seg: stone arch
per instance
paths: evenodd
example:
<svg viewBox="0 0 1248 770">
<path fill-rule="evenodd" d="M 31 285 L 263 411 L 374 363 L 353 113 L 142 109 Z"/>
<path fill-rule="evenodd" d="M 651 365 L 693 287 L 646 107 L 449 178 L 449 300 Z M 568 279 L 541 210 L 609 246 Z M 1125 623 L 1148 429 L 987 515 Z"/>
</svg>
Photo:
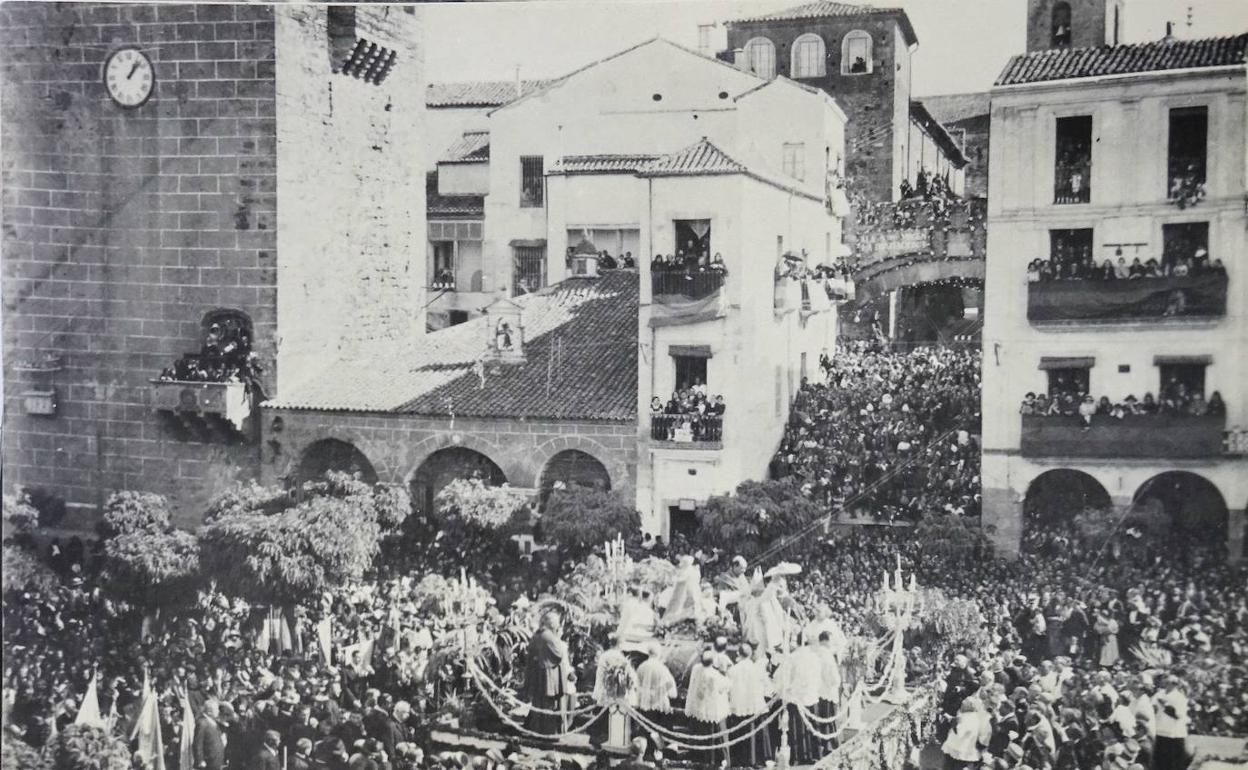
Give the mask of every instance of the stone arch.
<svg viewBox="0 0 1248 770">
<path fill-rule="evenodd" d="M 432 513 L 434 497 L 444 487 L 453 480 L 461 478 L 479 478 L 490 486 L 498 486 L 508 482 L 507 476 L 502 469 L 490 456 L 475 449 L 460 445 L 452 445 L 434 451 L 424 458 L 412 475 L 409 483 L 413 505 L 416 511 L 427 515 Z"/>
<path fill-rule="evenodd" d="M 1148 479 L 1135 492 L 1132 503 L 1133 512 L 1141 516 L 1159 516 L 1169 529 L 1212 543 L 1226 543 L 1230 511 L 1222 494 L 1213 482 L 1193 472 L 1176 470 L 1163 472 Z"/>
<path fill-rule="evenodd" d="M 380 478 L 368 457 L 353 443 L 336 438 L 323 438 L 309 444 L 302 452 L 298 463 L 289 477 L 290 482 L 295 485 L 322 478 L 327 471 L 340 471 L 359 476 L 365 483 L 376 484 Z"/>
<path fill-rule="evenodd" d="M 535 477 L 539 479 L 543 469 L 549 464 L 556 454 L 569 450 L 579 450 L 601 463 L 606 472 L 611 489 L 618 489 L 628 484 L 629 472 L 627 466 L 613 453 L 609 452 L 599 443 L 585 436 L 572 435 L 550 439 L 538 447 L 533 456 L 539 461 L 535 468 Z"/>
<path fill-rule="evenodd" d="M 1107 510 L 1113 507 L 1111 496 L 1102 484 L 1093 476 L 1083 471 L 1063 468 L 1045 471 L 1034 478 L 1028 486 L 1023 503 L 1023 521 L 1024 531 L 1029 524 L 1072 521 L 1082 512 L 1088 510 Z"/>
<path fill-rule="evenodd" d="M 542 470 L 539 483 L 543 504 L 557 482 L 567 486 L 581 486 L 604 491 L 611 491 L 611 480 L 605 466 L 594 456 L 578 449 L 566 449 L 556 453 L 549 458 Z"/>
</svg>

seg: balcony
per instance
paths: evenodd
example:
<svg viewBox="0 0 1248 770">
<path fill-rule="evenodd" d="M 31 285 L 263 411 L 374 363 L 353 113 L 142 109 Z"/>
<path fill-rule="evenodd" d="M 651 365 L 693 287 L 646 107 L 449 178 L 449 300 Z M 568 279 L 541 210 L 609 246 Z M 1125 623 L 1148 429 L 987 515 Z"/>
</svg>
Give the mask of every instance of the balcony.
<svg viewBox="0 0 1248 770">
<path fill-rule="evenodd" d="M 660 442 L 667 446 L 680 448 L 714 450 L 722 448 L 723 416 L 710 414 L 664 414 L 651 414 L 651 439 L 655 442 Z"/>
<path fill-rule="evenodd" d="M 1020 454 L 1025 457 L 1065 457 L 1115 459 L 1128 458 L 1156 458 L 1169 459 L 1217 457 L 1225 453 L 1225 416 L 1194 416 L 1178 414 L 1131 415 L 1121 420 L 1101 415 L 1093 416 L 1091 427 L 1085 430 L 1082 420 L 1077 416 L 1048 416 L 1022 415 Z"/>
<path fill-rule="evenodd" d="M 1109 323 L 1146 320 L 1218 318 L 1226 315 L 1227 275 L 1219 270 L 1198 275 L 1112 280 L 1096 280 L 1092 279 L 1039 281 L 1028 284 L 1028 320 L 1034 324 L 1061 324 L 1074 322 Z"/>
<path fill-rule="evenodd" d="M 198 433 L 212 432 L 214 428 L 223 428 L 227 433 L 240 434 L 252 411 L 252 401 L 245 382 L 213 382 L 166 380 L 151 380 L 151 405 L 153 410 L 175 416 L 183 426 Z"/>
<path fill-rule="evenodd" d="M 652 293 L 658 302 L 660 297 L 682 298 L 688 300 L 699 300 L 707 298 L 722 288 L 727 275 L 726 271 L 700 268 L 663 269 L 652 267 L 651 272 Z"/>
</svg>

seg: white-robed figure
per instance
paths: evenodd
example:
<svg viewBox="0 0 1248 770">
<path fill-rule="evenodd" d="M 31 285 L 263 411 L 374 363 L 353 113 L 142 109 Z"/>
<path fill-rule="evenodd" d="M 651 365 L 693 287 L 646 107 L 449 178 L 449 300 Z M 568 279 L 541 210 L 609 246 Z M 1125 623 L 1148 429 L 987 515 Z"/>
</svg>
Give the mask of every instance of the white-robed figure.
<svg viewBox="0 0 1248 770">
<path fill-rule="evenodd" d="M 637 670 L 638 680 L 638 697 L 637 708 L 653 719 L 658 715 L 666 715 L 672 712 L 671 701 L 678 696 L 678 688 L 676 680 L 663 658 L 662 649 L 658 642 L 652 641 L 644 648 L 648 657 L 640 665 Z"/>
<path fill-rule="evenodd" d="M 699 735 L 708 736 L 724 731 L 730 711 L 729 696 L 729 680 L 716 666 L 716 656 L 709 650 L 703 653 L 700 663 L 694 666 L 690 676 L 684 711 L 685 715 L 689 720 L 692 731 Z M 726 743 L 722 748 L 705 749 L 704 757 L 707 762 L 718 764 L 719 759 L 729 760 Z"/>
<path fill-rule="evenodd" d="M 733 737 L 737 738 L 747 733 L 751 734 L 750 740 L 741 740 L 730 748 L 732 767 L 761 767 L 774 757 L 770 736 L 770 726 L 758 729 L 768 713 L 768 698 L 774 694 L 774 687 L 763 660 L 755 660 L 751 646 L 743 642 L 740 646 L 740 658 L 728 669 L 730 714 L 729 723 L 731 728 L 746 722 L 753 722 L 754 726 L 737 731 Z"/>
<path fill-rule="evenodd" d="M 819 642 L 823 633 L 828 633 L 831 646 L 838 655 L 843 655 L 848 645 L 848 641 L 840 626 L 834 618 L 832 611 L 827 603 L 821 603 L 816 607 L 814 620 L 807 624 L 803 632 L 803 640 L 808 641 Z"/>
<path fill-rule="evenodd" d="M 647 643 L 654 638 L 656 616 L 647 593 L 643 596 L 642 589 L 630 585 L 627 595 L 621 600 L 619 621 L 616 632 L 619 638 L 622 650 L 639 652 L 647 649 Z"/>
<path fill-rule="evenodd" d="M 786 562 L 771 569 L 763 577 L 757 570 L 751 586 L 751 598 L 742 608 L 743 633 L 748 641 L 765 651 L 769 651 L 785 647 L 795 630 L 790 613 L 797 603 L 788 594 L 785 575 L 800 574 L 800 567 Z"/>
<path fill-rule="evenodd" d="M 823 756 L 818 741 L 807 728 L 800 710 L 815 712 L 818 704 L 821 683 L 822 663 L 814 646 L 806 645 L 783 655 L 774 674 L 776 694 L 787 704 L 790 734 L 791 759 L 793 764 L 813 764 Z"/>
<path fill-rule="evenodd" d="M 708 611 L 704 604 L 702 589 L 701 570 L 691 555 L 681 556 L 671 594 L 664 611 L 663 622 L 664 626 L 671 626 L 685 620 L 699 621 L 707 616 Z"/>
</svg>

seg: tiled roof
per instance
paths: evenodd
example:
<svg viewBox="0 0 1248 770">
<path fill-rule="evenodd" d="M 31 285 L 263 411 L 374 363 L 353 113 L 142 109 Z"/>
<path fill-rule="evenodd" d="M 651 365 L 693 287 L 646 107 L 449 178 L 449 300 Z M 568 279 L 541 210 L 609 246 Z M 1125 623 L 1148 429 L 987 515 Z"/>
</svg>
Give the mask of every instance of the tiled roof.
<svg viewBox="0 0 1248 770">
<path fill-rule="evenodd" d="M 489 160 L 489 131 L 470 131 L 465 133 L 446 150 L 439 159 L 438 163 L 468 163 L 485 162 Z"/>
<path fill-rule="evenodd" d="M 1248 44 L 1248 33 L 1235 36 L 1195 40 L 1166 39 L 1137 44 L 1103 47 L 1041 51 L 1012 57 L 994 84 L 1004 86 L 1079 78 L 1230 65 L 1243 65 Z"/>
<path fill-rule="evenodd" d="M 975 117 L 990 115 L 990 96 L 988 92 L 969 92 L 971 93 L 950 94 L 921 97 L 921 102 L 935 119 L 947 126 L 960 121 Z"/>
<path fill-rule="evenodd" d="M 484 216 L 484 196 L 464 195 L 447 196 L 438 194 L 438 179 L 436 170 L 426 173 L 426 217 L 471 217 L 478 218 Z"/>
<path fill-rule="evenodd" d="M 757 22 L 799 20 L 832 17 L 840 17 L 882 14 L 897 14 L 908 43 L 913 44 L 917 42 L 917 36 L 904 10 L 896 7 L 884 8 L 825 0 L 818 0 L 812 2 L 775 12 L 732 20 L 729 24 Z"/>
<path fill-rule="evenodd" d="M 657 155 L 625 154 L 603 154 L 601 155 L 574 155 L 561 157 L 551 167 L 549 174 L 584 174 L 607 173 L 635 173 L 657 158 Z"/>
<path fill-rule="evenodd" d="M 600 279 L 572 278 L 547 289 L 514 299 L 522 308 L 526 362 L 484 366 L 484 384 L 473 368 L 486 350 L 489 318 L 485 316 L 400 343 L 399 348 L 383 356 L 373 354 L 359 360 L 346 358 L 329 363 L 323 370 L 265 403 L 267 407 L 327 411 L 361 411 L 490 418 L 531 418 L 628 421 L 636 419 L 638 359 L 637 336 L 639 296 L 636 272 L 607 270 Z"/>
<path fill-rule="evenodd" d="M 704 137 L 696 143 L 677 152 L 659 157 L 644 166 L 638 173 L 642 176 L 671 176 L 728 174 L 743 173 L 748 171 L 744 165 L 734 160 Z"/>
<path fill-rule="evenodd" d="M 502 81 L 483 81 L 440 83 L 429 83 L 426 88 L 426 107 L 497 107 L 545 86 L 552 81 L 546 79 L 521 81 L 519 94 L 514 80 Z"/>
</svg>

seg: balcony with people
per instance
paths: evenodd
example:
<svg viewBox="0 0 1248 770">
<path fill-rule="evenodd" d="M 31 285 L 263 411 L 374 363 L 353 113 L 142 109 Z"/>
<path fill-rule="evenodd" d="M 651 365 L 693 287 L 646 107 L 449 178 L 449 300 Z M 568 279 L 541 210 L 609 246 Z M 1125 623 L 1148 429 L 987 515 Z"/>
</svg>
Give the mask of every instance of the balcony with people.
<svg viewBox="0 0 1248 770">
<path fill-rule="evenodd" d="M 1027 318 L 1034 324 L 1094 323 L 1217 318 L 1225 316 L 1228 284 L 1227 270 L 1221 259 L 1210 257 L 1205 238 L 1170 238 L 1160 258 L 1147 256 L 1126 256 L 1120 246 L 1112 257 L 1098 262 L 1092 256 L 1091 231 L 1064 231 L 1074 233 L 1086 232 L 1081 243 L 1056 239 L 1050 259 L 1034 259 L 1027 266 L 1028 296 Z M 1192 229 L 1191 225 L 1183 224 L 1170 227 Z"/>
<path fill-rule="evenodd" d="M 726 406 L 722 395 L 709 395 L 701 384 L 674 391 L 666 404 L 658 395 L 652 398 L 650 409 L 651 440 L 662 444 L 694 449 L 722 449 L 723 423 Z"/>
<path fill-rule="evenodd" d="M 263 400 L 264 394 L 260 382 L 262 368 L 257 355 L 252 349 L 252 330 L 250 320 L 245 314 L 234 311 L 216 311 L 203 319 L 203 335 L 200 351 L 183 355 L 152 380 L 151 406 L 156 411 L 175 416 L 180 424 L 199 433 L 220 425 L 232 436 L 242 431 L 254 405 Z"/>
<path fill-rule="evenodd" d="M 722 288 L 728 276 L 728 270 L 722 255 L 718 252 L 708 257 L 705 252 L 656 254 L 652 260 L 650 269 L 652 293 L 657 301 L 701 300 L 711 296 Z"/>
<path fill-rule="evenodd" d="M 961 199 L 950 192 L 942 177 L 921 174 L 916 185 L 904 184 L 901 193 L 902 199 L 896 202 L 871 201 L 858 194 L 852 201 L 854 215 L 847 240 L 854 243 L 854 278 L 861 285 L 886 274 L 902 273 L 897 283 L 903 285 L 954 277 L 981 277 L 987 239 L 986 220 L 987 208 L 985 199 Z"/>
<path fill-rule="evenodd" d="M 1139 398 L 1132 394 L 1117 402 L 1104 395 L 1097 398 L 1078 387 L 1054 387 L 1051 393 L 1027 393 L 1020 407 L 1022 425 L 1020 452 L 1025 457 L 1147 458 L 1207 458 L 1219 456 L 1227 452 L 1226 403 L 1216 390 L 1206 400 L 1202 390 L 1172 377 L 1156 397 L 1150 391 Z"/>
</svg>

